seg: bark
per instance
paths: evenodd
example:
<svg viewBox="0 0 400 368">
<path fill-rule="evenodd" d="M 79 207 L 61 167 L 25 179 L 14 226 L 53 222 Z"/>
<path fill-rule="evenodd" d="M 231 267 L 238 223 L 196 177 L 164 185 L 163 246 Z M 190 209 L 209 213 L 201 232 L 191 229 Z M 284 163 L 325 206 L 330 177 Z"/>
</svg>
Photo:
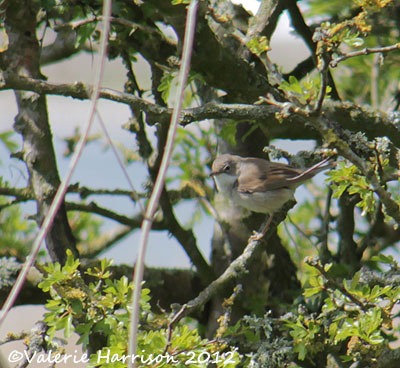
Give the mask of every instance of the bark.
<svg viewBox="0 0 400 368">
<path fill-rule="evenodd" d="M 15 91 L 18 109 L 18 113 L 15 119 L 14 129 L 21 135 L 23 142 L 21 157 L 26 164 L 29 175 L 29 182 L 34 194 L 37 206 L 37 223 L 41 224 L 49 208 L 60 182 L 52 139 L 52 134 L 48 119 L 46 99 L 45 95 L 27 91 Z M 40 46 L 36 34 L 38 5 L 35 1 L 21 0 L 16 0 L 7 8 L 5 24 L 9 40 L 9 49 L 1 55 L 1 68 L 8 74 L 39 79 L 43 79 L 40 70 L 39 62 L 40 54 Z M 46 238 L 46 242 L 49 253 L 53 261 L 65 262 L 65 251 L 70 248 L 76 256 L 75 240 L 69 225 L 65 208 L 63 203 L 54 219 L 52 227 Z"/>
</svg>

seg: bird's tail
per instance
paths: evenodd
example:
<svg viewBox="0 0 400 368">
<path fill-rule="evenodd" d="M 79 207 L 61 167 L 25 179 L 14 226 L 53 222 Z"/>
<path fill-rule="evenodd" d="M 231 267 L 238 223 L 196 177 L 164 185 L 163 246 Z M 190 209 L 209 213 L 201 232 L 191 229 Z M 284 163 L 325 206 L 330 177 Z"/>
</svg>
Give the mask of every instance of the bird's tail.
<svg viewBox="0 0 400 368">
<path fill-rule="evenodd" d="M 288 181 L 295 183 L 299 183 L 307 180 L 312 178 L 314 176 L 320 172 L 333 167 L 337 164 L 333 160 L 332 162 L 332 157 L 329 157 L 307 169 L 300 174 L 292 178 L 288 179 Z"/>
</svg>

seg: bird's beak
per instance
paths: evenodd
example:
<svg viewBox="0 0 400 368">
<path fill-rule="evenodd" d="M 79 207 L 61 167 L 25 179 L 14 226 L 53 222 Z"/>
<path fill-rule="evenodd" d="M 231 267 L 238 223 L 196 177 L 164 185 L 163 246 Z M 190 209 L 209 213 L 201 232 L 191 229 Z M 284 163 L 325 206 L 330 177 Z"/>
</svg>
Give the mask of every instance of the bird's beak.
<svg viewBox="0 0 400 368">
<path fill-rule="evenodd" d="M 220 173 L 218 172 L 212 172 L 209 174 L 210 176 L 213 180 L 215 187 L 215 188 L 217 192 L 219 191 L 218 188 L 217 181 L 216 183 L 215 176 L 216 176 Z"/>
</svg>

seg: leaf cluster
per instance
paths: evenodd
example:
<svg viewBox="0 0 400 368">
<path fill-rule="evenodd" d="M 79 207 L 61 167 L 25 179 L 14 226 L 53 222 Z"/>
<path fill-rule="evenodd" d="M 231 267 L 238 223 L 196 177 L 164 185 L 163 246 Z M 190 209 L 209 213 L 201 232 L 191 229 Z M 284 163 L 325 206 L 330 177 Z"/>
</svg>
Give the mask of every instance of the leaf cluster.
<svg viewBox="0 0 400 368">
<path fill-rule="evenodd" d="M 313 37 L 317 44 L 317 55 L 319 59 L 319 66 L 323 65 L 323 59 L 328 56 L 333 59 L 353 50 L 359 50 L 363 47 L 373 47 L 377 45 L 389 45 L 397 42 L 397 25 L 392 15 L 398 11 L 398 3 L 392 0 L 360 1 L 356 0 L 344 2 L 339 0 L 335 0 L 327 2 L 322 0 L 309 0 L 307 13 L 320 21 L 322 16 L 327 20 L 322 22 L 317 27 Z M 346 100 L 354 100 L 358 103 L 370 103 L 376 107 L 380 106 L 386 108 L 393 104 L 392 97 L 397 87 L 395 80 L 397 76 L 395 70 L 392 66 L 398 61 L 398 52 L 385 55 L 381 54 L 367 55 L 357 58 L 351 58 L 345 61 L 342 68 L 333 70 L 337 86 L 340 86 L 340 96 Z M 357 82 L 378 70 L 378 74 L 373 77 L 372 84 Z"/>
<path fill-rule="evenodd" d="M 361 175 L 358 169 L 353 165 L 349 165 L 341 161 L 335 170 L 331 170 L 328 174 L 332 189 L 334 198 L 339 198 L 346 192 L 351 195 L 358 195 L 360 199 L 356 205 L 362 209 L 362 215 L 365 215 L 369 213 L 374 213 L 376 209 L 376 199 L 373 191 L 365 176 Z"/>
<path fill-rule="evenodd" d="M 288 81 L 284 81 L 280 84 L 279 88 L 292 98 L 295 98 L 298 103 L 303 106 L 308 106 L 316 100 L 320 92 L 321 82 L 319 78 L 313 78 L 307 74 L 307 77 L 299 81 L 296 77 L 291 75 L 288 79 Z M 326 92 L 328 95 L 331 89 L 328 85 Z"/>
<path fill-rule="evenodd" d="M 373 259 L 377 267 L 386 266 L 387 270 L 383 273 L 382 278 L 376 274 L 376 279 L 366 268 L 359 271 L 350 279 L 343 279 L 340 265 L 323 264 L 316 258 L 307 258 L 305 268 L 305 279 L 302 298 L 297 300 L 291 311 L 279 317 L 273 317 L 269 312 L 262 316 L 245 316 L 233 326 L 227 329 L 225 339 L 241 347 L 239 351 L 247 356 L 246 362 L 249 366 L 260 367 L 282 367 L 294 362 L 300 367 L 312 365 L 327 366 L 329 357 L 333 357 L 337 363 L 346 366 L 351 363 L 365 365 L 378 360 L 382 353 L 391 348 L 391 342 L 396 339 L 398 329 L 392 321 L 400 294 L 400 284 L 395 281 L 387 285 L 377 280 L 384 280 L 386 274 L 387 279 L 394 280 L 399 277 L 399 267 L 392 257 L 380 256 Z"/>
<path fill-rule="evenodd" d="M 317 259 L 309 259 L 306 266 L 307 278 L 303 294 L 307 307 L 293 319 L 286 320 L 285 324 L 293 340 L 295 349 L 300 360 L 312 359 L 322 352 L 328 352 L 336 355 L 343 362 L 367 362 L 377 360 L 384 350 L 389 348 L 389 343 L 394 339 L 396 328 L 392 323 L 394 308 L 400 296 L 400 286 L 395 284 L 387 285 L 372 285 L 363 278 L 363 270 L 359 271 L 349 280 L 343 280 L 340 276 L 339 268 L 330 264 L 322 265 Z M 377 262 L 385 261 L 390 267 L 386 274 L 398 273 L 398 266 L 392 258 L 385 257 L 376 259 Z"/>
<path fill-rule="evenodd" d="M 128 308 L 132 291 L 132 285 L 125 276 L 113 281 L 110 269 L 111 262 L 103 259 L 98 266 L 89 269 L 84 273 L 91 281 L 87 282 L 81 274 L 79 260 L 75 260 L 69 251 L 67 261 L 63 267 L 58 263 L 52 263 L 42 267 L 46 275 L 38 287 L 51 296 L 46 305 L 45 321 L 48 327 L 47 334 L 49 343 L 56 344 L 55 333 L 61 330 L 66 338 L 74 332 L 79 335 L 78 343 L 85 349 L 90 348 L 92 334 L 101 334 L 105 339 L 106 343 L 101 349 L 91 354 L 90 359 L 90 366 L 97 367 L 126 367 L 129 358 L 127 345 L 129 330 L 129 320 L 130 312 Z M 207 362 L 213 361 L 217 367 L 236 367 L 240 360 L 240 356 L 235 350 L 221 341 L 203 339 L 190 321 L 184 321 L 171 329 L 166 315 L 152 313 L 150 306 L 150 290 L 143 287 L 141 297 L 141 310 L 137 360 L 138 366 L 148 366 L 157 362 L 157 367 L 184 367 L 189 359 L 194 362 L 189 366 L 198 367 L 204 367 Z"/>
</svg>

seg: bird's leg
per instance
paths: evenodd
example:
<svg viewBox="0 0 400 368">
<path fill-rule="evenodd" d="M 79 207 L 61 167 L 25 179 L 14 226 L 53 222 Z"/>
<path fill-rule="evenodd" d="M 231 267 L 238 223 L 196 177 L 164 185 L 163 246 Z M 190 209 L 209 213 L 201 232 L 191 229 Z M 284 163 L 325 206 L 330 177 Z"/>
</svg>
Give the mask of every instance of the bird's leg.
<svg viewBox="0 0 400 368">
<path fill-rule="evenodd" d="M 266 223 L 261 232 L 255 232 L 255 230 L 252 236 L 251 234 L 250 240 L 256 240 L 256 241 L 260 240 L 264 237 L 270 226 L 272 222 L 273 216 L 273 214 L 270 214 L 268 219 Z"/>
</svg>

